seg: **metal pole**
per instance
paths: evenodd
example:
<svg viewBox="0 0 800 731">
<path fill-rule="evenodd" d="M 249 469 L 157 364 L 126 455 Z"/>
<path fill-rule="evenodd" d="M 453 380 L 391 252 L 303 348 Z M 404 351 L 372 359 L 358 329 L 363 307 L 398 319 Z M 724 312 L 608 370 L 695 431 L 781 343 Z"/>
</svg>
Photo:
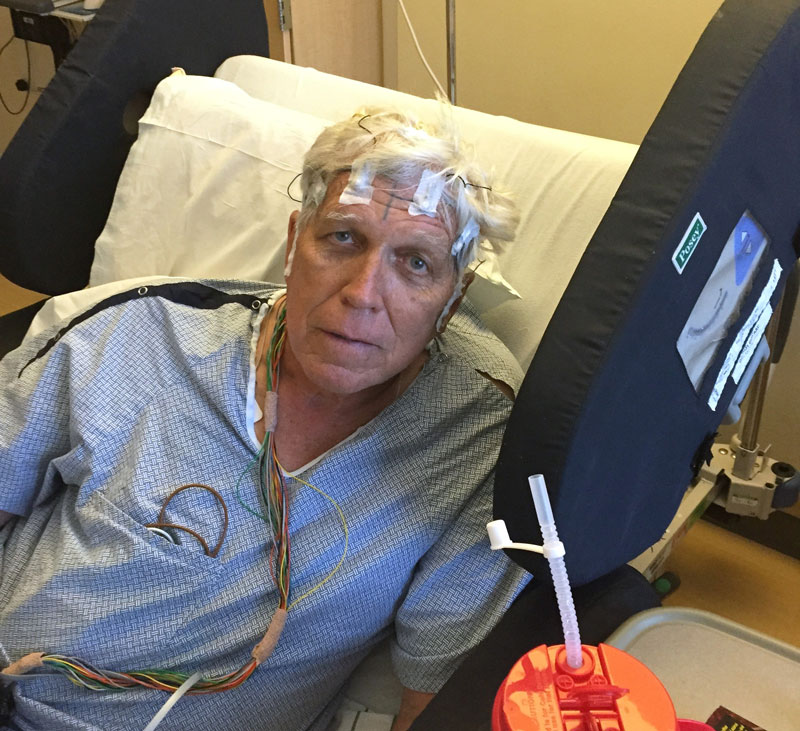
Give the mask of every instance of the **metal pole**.
<svg viewBox="0 0 800 731">
<path fill-rule="evenodd" d="M 455 0 L 446 0 L 446 18 L 447 40 L 448 81 L 449 100 L 452 104 L 456 105 L 456 84 L 455 80 L 456 50 L 455 27 Z"/>
<path fill-rule="evenodd" d="M 758 367 L 749 387 L 740 431 L 731 441 L 736 457 L 732 471 L 734 476 L 750 481 L 759 472 L 763 464 L 758 462 L 759 450 L 758 436 L 771 368 L 771 356 Z M 782 303 L 781 298 L 766 330 L 766 337 L 771 353 L 774 348 Z"/>
<path fill-rule="evenodd" d="M 770 357 L 759 366 L 749 389 L 747 407 L 744 416 L 740 433 L 741 445 L 746 450 L 756 450 L 758 446 L 758 435 L 769 378 L 771 362 Z M 771 352 L 774 348 L 777 326 L 780 319 L 780 313 L 782 301 L 779 302 L 768 326 L 766 336 Z"/>
</svg>

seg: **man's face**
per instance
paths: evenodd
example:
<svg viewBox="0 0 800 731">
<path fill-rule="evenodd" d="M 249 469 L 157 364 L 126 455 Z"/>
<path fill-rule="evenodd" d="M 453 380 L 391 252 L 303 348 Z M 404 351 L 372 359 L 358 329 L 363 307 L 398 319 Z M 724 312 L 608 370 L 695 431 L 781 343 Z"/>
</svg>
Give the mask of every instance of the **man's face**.
<svg viewBox="0 0 800 731">
<path fill-rule="evenodd" d="M 435 323 L 455 287 L 455 268 L 450 254 L 451 236 L 442 221 L 424 215 L 410 216 L 407 210 L 413 190 L 390 193 L 388 182 L 376 178 L 370 204 L 341 205 L 338 198 L 349 180 L 346 172 L 330 183 L 325 200 L 298 236 L 290 274 L 287 278 L 287 333 L 289 348 L 307 377 L 317 387 L 329 393 L 352 394 L 386 382 L 417 360 L 434 333 Z M 289 244 L 293 241 L 298 212 L 289 219 Z"/>
</svg>

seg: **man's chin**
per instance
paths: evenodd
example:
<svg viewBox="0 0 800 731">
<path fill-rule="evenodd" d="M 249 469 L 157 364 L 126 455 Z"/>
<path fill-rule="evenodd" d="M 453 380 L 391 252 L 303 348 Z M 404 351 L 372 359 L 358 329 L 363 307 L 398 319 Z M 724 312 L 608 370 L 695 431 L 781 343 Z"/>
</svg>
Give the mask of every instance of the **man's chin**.
<svg viewBox="0 0 800 731">
<path fill-rule="evenodd" d="M 382 385 L 389 379 L 380 370 L 371 368 L 359 369 L 340 364 L 325 363 L 316 365 L 306 371 L 306 375 L 313 384 L 323 391 L 339 396 L 354 395 Z"/>
</svg>

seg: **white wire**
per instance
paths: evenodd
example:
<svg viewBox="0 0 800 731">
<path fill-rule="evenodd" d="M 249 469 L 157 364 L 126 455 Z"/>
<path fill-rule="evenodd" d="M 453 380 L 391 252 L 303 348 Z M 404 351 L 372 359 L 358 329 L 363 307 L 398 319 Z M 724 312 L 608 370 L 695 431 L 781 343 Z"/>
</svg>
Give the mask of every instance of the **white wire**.
<svg viewBox="0 0 800 731">
<path fill-rule="evenodd" d="M 187 691 L 201 679 L 202 673 L 198 671 L 188 678 L 170 697 L 143 731 L 154 731 L 167 714 Z"/>
<path fill-rule="evenodd" d="M 426 69 L 440 93 L 446 98 L 448 96 L 441 84 L 428 63 L 418 41 L 417 37 L 412 25 L 404 4 L 403 0 L 398 0 L 398 3 L 402 12 L 418 53 Z"/>
</svg>

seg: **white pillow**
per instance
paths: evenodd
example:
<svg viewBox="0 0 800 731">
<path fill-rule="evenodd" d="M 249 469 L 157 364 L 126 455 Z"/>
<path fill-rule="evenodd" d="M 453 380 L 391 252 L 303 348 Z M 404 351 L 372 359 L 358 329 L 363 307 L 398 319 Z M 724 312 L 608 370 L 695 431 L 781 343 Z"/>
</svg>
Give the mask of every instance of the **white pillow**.
<svg viewBox="0 0 800 731">
<path fill-rule="evenodd" d="M 175 75 L 161 81 L 141 122 L 139 137 L 131 149 L 119 181 L 107 223 L 96 243 L 90 286 L 133 277 L 162 274 L 187 277 L 239 278 L 283 282 L 283 264 L 289 214 L 299 206 L 289 196 L 286 189 L 299 172 L 304 153 L 329 121 L 253 98 L 234 84 L 214 78 Z"/>
</svg>

